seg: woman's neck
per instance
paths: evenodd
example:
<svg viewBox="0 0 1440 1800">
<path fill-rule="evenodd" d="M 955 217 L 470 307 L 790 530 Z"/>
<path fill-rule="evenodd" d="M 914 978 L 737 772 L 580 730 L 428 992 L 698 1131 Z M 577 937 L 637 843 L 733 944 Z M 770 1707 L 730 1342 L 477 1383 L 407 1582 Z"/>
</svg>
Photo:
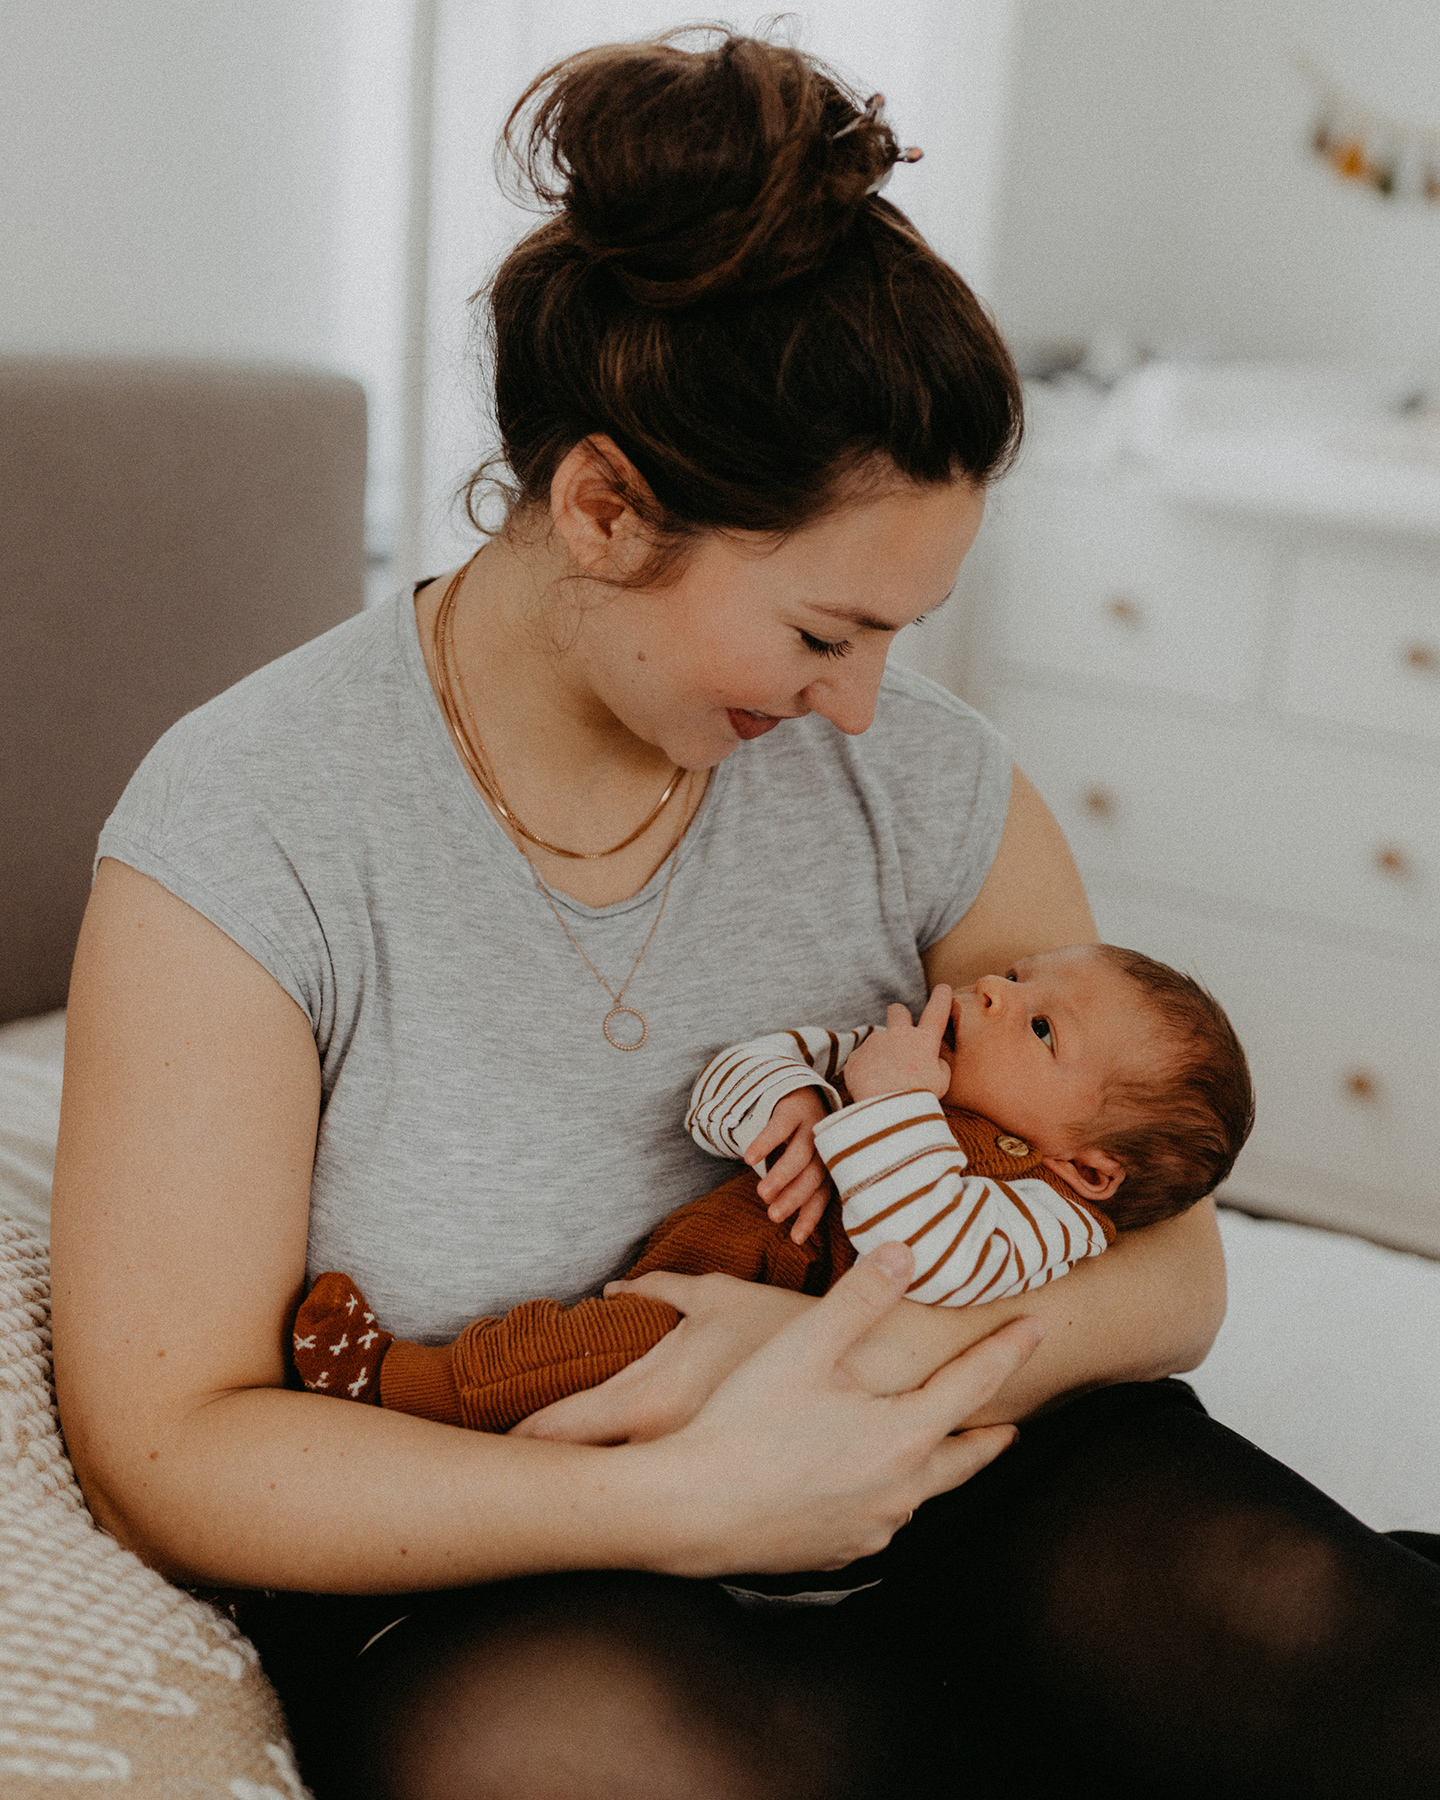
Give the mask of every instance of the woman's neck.
<svg viewBox="0 0 1440 1800">
<path fill-rule="evenodd" d="M 605 593 L 582 597 L 571 567 L 544 537 L 517 535 L 495 539 L 467 566 L 453 612 L 454 662 L 464 691 L 455 693 L 462 714 L 512 813 L 540 838 L 576 850 L 603 850 L 623 839 L 646 819 L 677 770 L 663 751 L 635 736 L 600 699 L 587 663 L 583 607 L 606 605 Z M 496 817 L 549 884 L 589 905 L 610 905 L 640 890 L 666 859 L 703 797 L 706 775 L 686 776 L 652 825 L 627 849 L 591 862 L 548 854 Z M 415 598 L 419 635 L 432 685 L 439 694 L 435 631 L 449 577 L 430 582 Z"/>
</svg>

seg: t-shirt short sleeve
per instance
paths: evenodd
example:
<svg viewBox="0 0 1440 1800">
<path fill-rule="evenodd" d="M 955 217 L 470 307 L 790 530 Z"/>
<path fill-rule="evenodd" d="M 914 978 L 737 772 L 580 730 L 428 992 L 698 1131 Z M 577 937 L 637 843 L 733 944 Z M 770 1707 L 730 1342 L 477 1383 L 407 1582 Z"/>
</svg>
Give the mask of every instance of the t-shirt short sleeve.
<svg viewBox="0 0 1440 1800">
<path fill-rule="evenodd" d="M 327 935 L 337 917 L 352 918 L 357 909 L 351 857 L 339 855 L 332 833 L 344 831 L 343 814 L 325 804 L 335 757 L 345 755 L 343 707 L 330 700 L 333 730 L 321 755 L 297 695 L 322 703 L 315 686 L 343 686 L 345 637 L 354 621 L 235 686 L 174 725 L 147 754 L 100 834 L 95 862 L 108 855 L 149 876 L 212 922 L 266 969 L 307 1015 L 321 1045 L 334 1018 L 335 982 Z"/>
</svg>

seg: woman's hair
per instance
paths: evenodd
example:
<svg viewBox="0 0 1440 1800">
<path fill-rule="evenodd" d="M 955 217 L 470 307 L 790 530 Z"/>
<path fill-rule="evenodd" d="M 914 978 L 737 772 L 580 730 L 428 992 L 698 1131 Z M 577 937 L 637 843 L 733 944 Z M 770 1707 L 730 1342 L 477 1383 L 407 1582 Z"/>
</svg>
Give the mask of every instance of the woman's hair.
<svg viewBox="0 0 1440 1800">
<path fill-rule="evenodd" d="M 818 517 L 857 488 L 881 491 L 898 476 L 916 484 L 989 480 L 1012 461 L 1021 434 L 1021 393 L 1013 363 L 992 321 L 960 276 L 934 253 L 901 212 L 873 191 L 899 155 L 889 126 L 819 63 L 795 49 L 707 28 L 650 41 L 602 46 L 568 58 L 538 76 L 510 114 L 497 152 L 526 197 L 553 214 L 514 249 L 477 300 L 488 300 L 501 452 L 473 474 L 463 490 L 472 521 L 478 494 L 503 462 L 510 509 L 546 505 L 557 466 L 578 441 L 607 436 L 642 475 L 646 492 L 611 469 L 616 491 L 647 524 L 655 550 L 630 586 L 660 582 L 696 534 L 716 527 L 785 534 Z"/>
<path fill-rule="evenodd" d="M 1149 1080 L 1116 1083 L 1108 1094 L 1100 1130 L 1089 1135 L 1090 1144 L 1114 1156 L 1126 1170 L 1124 1180 L 1105 1206 L 1119 1229 L 1133 1229 L 1180 1214 L 1216 1188 L 1228 1176 L 1253 1127 L 1255 1104 L 1247 1057 L 1227 1016 L 1213 996 L 1191 977 L 1134 950 L 1104 944 L 1099 953 L 1138 986 L 1171 1052 Z"/>
</svg>

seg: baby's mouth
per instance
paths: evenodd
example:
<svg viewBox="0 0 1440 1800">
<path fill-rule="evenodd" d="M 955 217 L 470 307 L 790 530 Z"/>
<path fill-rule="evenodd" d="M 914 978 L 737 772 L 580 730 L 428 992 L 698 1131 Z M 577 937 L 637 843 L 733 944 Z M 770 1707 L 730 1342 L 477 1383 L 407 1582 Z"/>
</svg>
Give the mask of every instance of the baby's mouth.
<svg viewBox="0 0 1440 1800">
<path fill-rule="evenodd" d="M 942 1047 L 948 1050 L 953 1055 L 956 1049 L 956 1022 L 952 1012 L 942 1037 Z"/>
</svg>

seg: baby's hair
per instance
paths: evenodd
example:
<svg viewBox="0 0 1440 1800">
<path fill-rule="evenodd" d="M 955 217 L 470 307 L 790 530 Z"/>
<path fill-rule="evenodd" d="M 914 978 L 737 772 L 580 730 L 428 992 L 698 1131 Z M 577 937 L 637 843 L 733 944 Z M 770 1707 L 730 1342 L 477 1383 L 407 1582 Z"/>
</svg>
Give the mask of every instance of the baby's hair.
<svg viewBox="0 0 1440 1800">
<path fill-rule="evenodd" d="M 1133 1229 L 1178 1215 L 1211 1192 L 1227 1177 L 1254 1123 L 1254 1097 L 1247 1059 L 1231 1023 L 1215 998 L 1197 980 L 1137 951 L 1105 944 L 1099 952 L 1140 988 L 1171 1052 L 1152 1078 L 1114 1083 L 1107 1096 L 1099 1133 L 1090 1133 L 1090 1144 L 1114 1157 L 1125 1168 L 1125 1178 L 1106 1206 L 1118 1229 Z M 1107 1130 L 1105 1120 L 1121 1121 Z"/>
</svg>

